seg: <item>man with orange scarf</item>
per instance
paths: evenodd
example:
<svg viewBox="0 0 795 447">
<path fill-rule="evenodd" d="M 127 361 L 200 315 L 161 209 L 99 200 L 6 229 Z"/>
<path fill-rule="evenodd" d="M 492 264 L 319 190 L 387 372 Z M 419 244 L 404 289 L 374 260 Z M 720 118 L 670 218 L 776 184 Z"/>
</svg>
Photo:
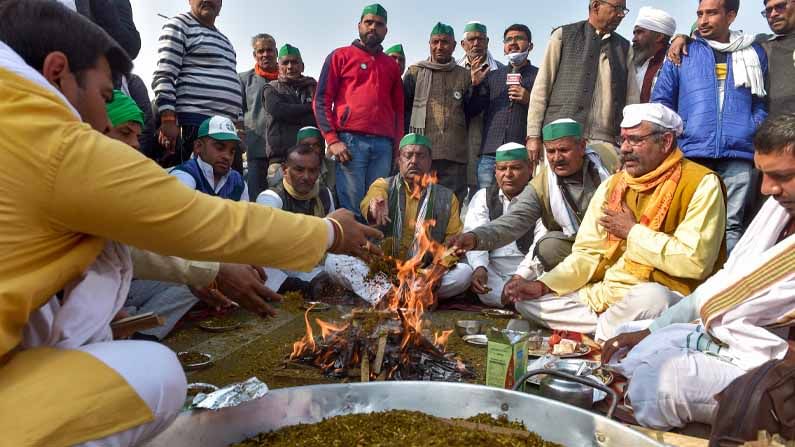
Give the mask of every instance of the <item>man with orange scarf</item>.
<svg viewBox="0 0 795 447">
<path fill-rule="evenodd" d="M 713 172 L 684 158 L 676 143 L 684 125 L 681 118 L 669 108 L 659 104 L 638 104 L 625 107 L 621 126 L 623 170 L 602 183 L 592 199 L 579 231 L 571 254 L 555 268 L 534 282 L 515 277 L 504 289 L 504 301 L 513 301 L 524 316 L 550 328 L 596 334 L 598 340 L 609 339 L 621 323 L 655 317 L 689 293 L 720 267 L 725 257 L 724 239 L 726 215 L 725 198 L 720 180 Z"/>
</svg>

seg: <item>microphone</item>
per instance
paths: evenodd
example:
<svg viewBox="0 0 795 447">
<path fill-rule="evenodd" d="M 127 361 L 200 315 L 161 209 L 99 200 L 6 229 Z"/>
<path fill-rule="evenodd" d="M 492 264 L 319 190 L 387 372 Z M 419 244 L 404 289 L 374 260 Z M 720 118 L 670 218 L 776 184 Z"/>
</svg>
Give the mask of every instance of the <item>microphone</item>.
<svg viewBox="0 0 795 447">
<path fill-rule="evenodd" d="M 506 83 L 508 87 L 515 85 L 521 85 L 521 81 L 522 77 L 520 72 L 519 74 L 519 67 L 515 66 L 516 65 L 510 64 L 510 71 L 507 75 Z M 512 107 L 514 101 L 510 99 L 510 106 Z"/>
</svg>

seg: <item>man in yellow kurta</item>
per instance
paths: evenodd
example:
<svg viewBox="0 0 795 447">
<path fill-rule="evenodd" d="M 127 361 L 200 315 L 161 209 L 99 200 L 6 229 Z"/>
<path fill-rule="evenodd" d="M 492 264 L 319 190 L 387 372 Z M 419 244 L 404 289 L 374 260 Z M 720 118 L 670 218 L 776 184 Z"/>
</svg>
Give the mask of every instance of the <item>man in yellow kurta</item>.
<svg viewBox="0 0 795 447">
<path fill-rule="evenodd" d="M 463 227 L 460 218 L 459 204 L 453 192 L 444 186 L 428 183 L 432 160 L 430 139 L 421 135 L 412 133 L 403 137 L 399 144 L 400 155 L 398 161 L 399 173 L 390 179 L 379 178 L 370 187 L 360 206 L 362 214 L 370 223 L 378 226 L 393 242 L 385 254 L 404 261 L 412 258 L 416 252 L 419 233 L 424 227 L 423 223 L 433 220 L 436 224 L 428 228 L 428 236 L 441 245 L 450 237 L 459 234 Z M 332 278 L 364 299 L 374 304 L 392 288 L 387 279 L 379 277 L 368 279 L 368 268 L 360 261 L 340 256 L 328 256 L 324 269 Z M 450 298 L 465 292 L 470 285 L 472 270 L 467 264 L 457 264 L 440 279 L 434 299 Z"/>
<path fill-rule="evenodd" d="M 252 204 L 223 201 L 187 189 L 138 152 L 99 133 L 110 127 L 104 105 L 112 96 L 111 71 L 128 71 L 132 65 L 124 52 L 99 28 L 54 1 L 8 0 L 0 5 L 0 224 L 0 431 L 5 445 L 65 446 L 96 440 L 98 445 L 138 445 L 167 426 L 180 408 L 185 395 L 185 377 L 172 351 L 159 344 L 135 341 L 109 341 L 107 327 L 90 328 L 74 322 L 98 323 L 94 313 L 110 310 L 129 285 L 132 263 L 124 244 L 183 258 L 275 266 L 293 269 L 311 269 L 330 247 L 335 252 L 361 254 L 370 247 L 365 241 L 368 231 L 357 225 L 349 212 L 331 216 L 339 221 L 292 215 Z M 51 309 L 87 295 L 92 307 L 48 327 L 42 324 Z"/>
<path fill-rule="evenodd" d="M 681 118 L 668 108 L 659 104 L 628 105 L 624 110 L 621 151 L 625 170 L 604 181 L 592 199 L 577 236 L 571 255 L 535 282 L 516 277 L 506 285 L 504 293 L 523 315 L 549 327 L 596 334 L 598 340 L 611 338 L 617 326 L 625 322 L 656 317 L 682 296 L 686 295 L 721 266 L 725 259 L 724 226 L 727 211 L 720 179 L 706 168 L 684 159 L 675 142 L 683 127 Z"/>
</svg>

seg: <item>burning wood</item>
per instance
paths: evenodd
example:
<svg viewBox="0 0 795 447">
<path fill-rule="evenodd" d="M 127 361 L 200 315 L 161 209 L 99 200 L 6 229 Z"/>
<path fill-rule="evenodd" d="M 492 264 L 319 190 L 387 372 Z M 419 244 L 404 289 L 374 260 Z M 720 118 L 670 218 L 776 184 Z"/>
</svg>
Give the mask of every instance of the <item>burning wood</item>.
<svg viewBox="0 0 795 447">
<path fill-rule="evenodd" d="M 326 375 L 342 378 L 348 377 L 351 370 L 361 370 L 363 380 L 423 380 L 456 381 L 475 376 L 453 353 L 446 353 L 445 347 L 452 330 L 432 334 L 427 327 L 429 321 L 423 318 L 425 311 L 436 306 L 435 291 L 442 277 L 458 260 L 444 247 L 431 239 L 428 230 L 436 222 L 426 221 L 418 235 L 416 255 L 406 261 L 396 260 L 396 283 L 388 294 L 372 309 L 355 309 L 346 325 L 336 325 L 316 319 L 321 331 L 320 337 L 315 337 L 308 318 L 309 310 L 305 316 L 307 331 L 305 336 L 294 344 L 291 360 L 316 366 Z"/>
</svg>

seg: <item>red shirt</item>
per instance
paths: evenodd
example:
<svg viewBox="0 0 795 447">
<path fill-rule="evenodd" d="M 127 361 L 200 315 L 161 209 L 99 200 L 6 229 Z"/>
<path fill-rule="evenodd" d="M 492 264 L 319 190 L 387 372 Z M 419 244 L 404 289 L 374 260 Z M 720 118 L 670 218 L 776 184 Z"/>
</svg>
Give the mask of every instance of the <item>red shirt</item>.
<svg viewBox="0 0 795 447">
<path fill-rule="evenodd" d="M 359 41 L 355 41 L 352 45 L 334 50 L 326 59 L 319 79 L 313 105 L 316 122 L 326 141 L 330 145 L 339 141 L 338 132 L 351 132 L 390 138 L 396 146 L 403 135 L 404 125 L 404 109 L 403 86 L 398 64 L 379 49 L 375 54 L 367 52 Z"/>
</svg>

